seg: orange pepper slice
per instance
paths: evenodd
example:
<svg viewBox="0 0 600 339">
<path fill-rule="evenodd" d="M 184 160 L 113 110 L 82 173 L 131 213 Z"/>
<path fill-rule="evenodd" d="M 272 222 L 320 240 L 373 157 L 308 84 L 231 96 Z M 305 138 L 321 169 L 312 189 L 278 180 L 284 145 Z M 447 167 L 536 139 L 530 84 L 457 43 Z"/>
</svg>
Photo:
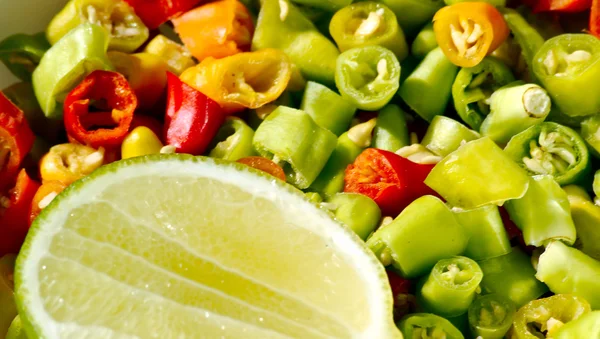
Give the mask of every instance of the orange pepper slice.
<svg viewBox="0 0 600 339">
<path fill-rule="evenodd" d="M 453 5 L 444 7 L 437 12 L 434 17 L 434 30 L 437 42 L 448 59 L 455 64 L 461 67 L 472 67 L 476 65 L 487 55 L 491 54 L 509 36 L 509 29 L 500 12 L 493 6 L 484 2 L 461 2 Z"/>
<path fill-rule="evenodd" d="M 221 0 L 209 3 L 192 10 L 172 20 L 176 31 L 187 48 L 200 61 L 208 57 L 221 58 L 233 55 L 243 51 L 249 51 L 254 27 L 250 14 L 244 5 L 236 0 Z"/>
</svg>

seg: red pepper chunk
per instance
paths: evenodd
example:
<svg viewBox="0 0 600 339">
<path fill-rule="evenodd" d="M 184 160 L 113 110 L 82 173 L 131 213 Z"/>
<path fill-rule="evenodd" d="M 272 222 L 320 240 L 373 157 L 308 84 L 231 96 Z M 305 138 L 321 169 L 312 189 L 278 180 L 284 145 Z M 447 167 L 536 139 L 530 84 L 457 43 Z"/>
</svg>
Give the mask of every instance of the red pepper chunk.
<svg viewBox="0 0 600 339">
<path fill-rule="evenodd" d="M 29 215 L 31 203 L 36 192 L 41 185 L 30 178 L 23 168 L 18 174 L 15 187 L 8 191 L 8 194 L 4 196 L 0 195 L 0 257 L 10 253 L 18 253 L 28 231 L 29 227 Z"/>
<path fill-rule="evenodd" d="M 397 216 L 406 206 L 419 197 L 429 194 L 435 195 L 435 192 L 424 184 L 425 179 L 434 166 L 433 164 L 418 164 L 389 151 L 367 147 L 356 159 L 354 163 L 348 166 L 345 173 L 345 181 L 344 192 L 364 194 L 374 200 L 381 209 L 384 215 Z"/>
<path fill-rule="evenodd" d="M 590 18 L 589 27 L 589 31 L 598 38 L 600 39 L 600 0 L 592 0 Z"/>
<path fill-rule="evenodd" d="M 22 110 L 12 103 L 5 95 L 0 92 L 0 192 L 14 184 L 14 180 L 22 161 L 32 148 L 35 137 L 31 130 Z"/>
<path fill-rule="evenodd" d="M 211 141 L 224 121 L 225 116 L 221 108 L 217 103 L 200 92 L 181 81 L 175 74 L 168 73 L 167 111 L 165 116 L 164 137 L 166 144 L 175 146 L 177 153 L 186 153 L 196 155 L 203 154 Z"/>
<path fill-rule="evenodd" d="M 589 9 L 591 5 L 591 0 L 539 0 L 534 8 L 534 13 L 546 11 L 567 12 L 580 12 Z"/>
<path fill-rule="evenodd" d="M 167 21 L 192 9 L 203 0 L 125 0 L 134 10 L 144 23 L 149 29 L 155 29 Z"/>
<path fill-rule="evenodd" d="M 97 70 L 89 75 L 74 89 L 66 97 L 64 105 L 64 121 L 67 134 L 73 139 L 82 144 L 95 148 L 103 147 L 108 148 L 119 147 L 129 131 L 137 104 L 137 99 L 124 76 L 115 72 Z"/>
</svg>

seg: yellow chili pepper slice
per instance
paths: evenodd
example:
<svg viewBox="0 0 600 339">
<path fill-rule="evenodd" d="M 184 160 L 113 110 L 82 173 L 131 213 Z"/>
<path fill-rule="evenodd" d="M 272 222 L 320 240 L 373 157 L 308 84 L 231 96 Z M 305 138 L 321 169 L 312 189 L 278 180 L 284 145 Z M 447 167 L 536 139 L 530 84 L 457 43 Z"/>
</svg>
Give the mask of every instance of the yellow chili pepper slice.
<svg viewBox="0 0 600 339">
<path fill-rule="evenodd" d="M 40 161 L 40 173 L 43 183 L 51 181 L 60 181 L 67 186 L 89 174 L 104 164 L 104 148 L 97 149 L 78 144 L 66 143 L 53 146 L 46 155 L 44 155 Z"/>
</svg>

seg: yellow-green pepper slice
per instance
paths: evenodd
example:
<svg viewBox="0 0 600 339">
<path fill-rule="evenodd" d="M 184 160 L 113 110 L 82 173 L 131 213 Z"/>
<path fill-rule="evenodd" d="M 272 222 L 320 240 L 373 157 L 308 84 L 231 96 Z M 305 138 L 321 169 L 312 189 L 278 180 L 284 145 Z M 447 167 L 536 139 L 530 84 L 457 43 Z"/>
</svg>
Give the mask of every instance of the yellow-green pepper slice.
<svg viewBox="0 0 600 339">
<path fill-rule="evenodd" d="M 480 337 L 483 339 L 502 339 L 512 326 L 513 318 L 516 312 L 516 307 L 512 301 L 498 294 L 489 294 L 476 298 L 469 307 L 468 312 L 468 317 L 471 334 L 475 337 Z"/>
<path fill-rule="evenodd" d="M 567 194 L 570 205 L 572 218 L 576 229 L 577 237 L 575 244 L 573 246 L 595 259 L 600 261 L 600 206 L 595 205 L 591 200 L 588 194 L 581 187 L 570 185 L 563 188 Z"/>
</svg>

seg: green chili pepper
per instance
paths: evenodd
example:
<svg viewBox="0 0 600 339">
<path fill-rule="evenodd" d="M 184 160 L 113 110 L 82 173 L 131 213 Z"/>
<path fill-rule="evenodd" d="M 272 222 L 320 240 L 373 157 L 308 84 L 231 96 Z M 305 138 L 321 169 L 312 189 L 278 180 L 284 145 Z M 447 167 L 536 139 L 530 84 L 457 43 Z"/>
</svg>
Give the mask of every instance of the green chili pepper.
<svg viewBox="0 0 600 339">
<path fill-rule="evenodd" d="M 536 29 L 529 24 L 523 17 L 523 16 L 513 9 L 507 8 L 499 9 L 503 14 L 504 19 L 516 41 L 521 48 L 521 53 L 529 70 L 530 74 L 532 74 L 532 68 L 534 57 L 535 55 L 542 46 L 545 40 Z"/>
<path fill-rule="evenodd" d="M 259 127 L 255 133 L 253 143 L 255 148 L 261 156 L 271 159 L 283 168 L 288 181 L 299 188 L 304 189 L 311 185 L 323 168 L 336 146 L 336 137 L 330 131 L 318 126 L 306 112 L 283 106 L 279 106 L 276 110 L 271 113 Z"/>
<path fill-rule="evenodd" d="M 455 211 L 455 215 L 460 224 L 467 230 L 470 235 L 469 242 L 465 250 L 464 255 L 475 260 L 482 260 L 508 254 L 511 250 L 509 239 L 501 218 L 498 207 L 494 205 L 487 205 L 476 209 Z"/>
<path fill-rule="evenodd" d="M 550 112 L 551 106 L 551 100 L 546 91 L 542 88 L 535 84 L 524 84 L 520 80 L 501 88 L 495 91 L 490 98 L 490 113 L 485 119 L 480 127 L 480 131 L 483 136 L 487 136 L 499 144 L 505 144 L 515 135 L 534 125 L 538 124 L 544 121 Z"/>
<path fill-rule="evenodd" d="M 595 173 L 593 181 L 593 191 L 596 197 L 600 197 L 600 170 L 597 170 Z"/>
<path fill-rule="evenodd" d="M 439 260 L 463 253 L 468 243 L 468 235 L 466 231 L 457 221 L 450 209 L 438 198 L 431 196 L 424 196 L 409 204 L 393 222 L 378 229 L 366 243 L 385 266 L 391 264 L 407 278 L 414 278 L 422 275 L 431 270 Z"/>
<path fill-rule="evenodd" d="M 452 95 L 456 111 L 464 122 L 472 128 L 478 131 L 485 117 L 490 111 L 488 100 L 495 90 L 514 81 L 514 77 L 510 69 L 504 63 L 497 59 L 492 57 L 486 57 L 476 66 L 469 68 L 462 68 L 458 73 L 452 87 Z"/>
<path fill-rule="evenodd" d="M 429 52 L 438 47 L 437 41 L 433 29 L 433 24 L 434 23 L 430 22 L 422 28 L 413 41 L 411 48 L 411 54 L 419 59 L 423 59 Z"/>
<path fill-rule="evenodd" d="M 334 84 L 335 63 L 339 53 L 337 47 L 317 30 L 313 23 L 307 18 L 292 4 L 287 0 L 263 0 L 252 42 L 252 50 L 271 48 L 282 49 L 300 69 L 305 78 L 321 83 Z"/>
<path fill-rule="evenodd" d="M 600 159 L 600 114 L 595 115 L 590 117 L 581 122 L 581 135 L 586 142 L 590 146 L 589 148 L 592 154 Z"/>
<path fill-rule="evenodd" d="M 385 48 L 380 46 L 363 46 L 365 47 L 354 48 L 343 52 L 337 59 L 336 63 L 335 82 L 338 89 L 342 96 L 360 109 L 373 111 L 381 108 L 387 104 L 392 98 L 398 89 L 399 85 L 400 71 L 400 65 L 397 58 L 392 52 Z"/>
<path fill-rule="evenodd" d="M 433 339 L 464 339 L 463 334 L 448 320 L 436 315 L 427 313 L 414 313 L 406 316 L 399 322 L 398 327 L 406 339 L 420 338 Z"/>
<path fill-rule="evenodd" d="M 523 232 L 523 237 L 526 244 L 538 247 L 545 245 L 550 241 L 555 240 L 560 240 L 570 245 L 574 244 L 576 237 L 576 230 L 571 215 L 569 202 L 566 194 L 552 177 L 547 175 L 540 175 L 531 178 L 527 192 L 522 198 L 507 201 L 505 205 L 511 219 Z"/>
<path fill-rule="evenodd" d="M 570 205 L 572 218 L 576 229 L 577 237 L 575 244 L 573 246 L 595 259 L 600 261 L 600 206 L 595 205 L 585 190 L 577 186 L 571 185 L 563 188 L 567 194 Z"/>
<path fill-rule="evenodd" d="M 356 111 L 356 107 L 336 93 L 325 86 L 315 82 L 309 81 L 304 92 L 300 109 L 309 114 L 318 125 L 329 130 L 338 136 L 347 130 Z"/>
<path fill-rule="evenodd" d="M 478 139 L 481 136 L 476 132 L 470 129 L 453 119 L 442 116 L 436 116 L 431 122 L 421 143 L 425 147 L 437 155 L 444 157 L 458 149 L 463 143 Z"/>
<path fill-rule="evenodd" d="M 254 155 L 255 153 L 253 146 L 254 131 L 241 119 L 236 117 L 227 117 L 225 121 L 218 131 L 214 139 L 210 148 L 211 150 L 209 154 L 210 157 L 219 158 L 231 161 L 236 161 L 242 158 Z"/>
<path fill-rule="evenodd" d="M 373 135 L 372 146 L 376 148 L 382 149 L 394 152 L 403 147 L 410 145 L 408 129 L 405 116 L 406 113 L 403 111 L 396 105 L 389 104 L 379 111 L 376 124 Z"/>
<path fill-rule="evenodd" d="M 585 314 L 576 319 L 569 322 L 560 328 L 554 333 L 553 338 L 556 339 L 588 338 L 600 338 L 600 311 L 594 311 Z"/>
<path fill-rule="evenodd" d="M 364 148 L 358 145 L 348 137 L 348 133 L 344 132 L 338 139 L 336 147 L 322 170 L 319 174 L 315 181 L 311 185 L 309 189 L 320 193 L 326 197 L 330 197 L 337 193 L 342 191 L 344 186 L 344 174 L 346 169 L 356 158 L 362 152 Z"/>
<path fill-rule="evenodd" d="M 480 261 L 478 263 L 483 272 L 484 276 L 480 285 L 485 294 L 495 293 L 509 299 L 519 307 L 539 297 L 548 291 L 548 288 L 534 277 L 536 272 L 531 263 L 530 257 L 515 246 L 511 252 L 505 255 Z"/>
<path fill-rule="evenodd" d="M 306 192 L 305 195 L 307 199 L 308 200 L 313 203 L 315 204 L 319 204 L 324 201 L 323 200 L 322 196 L 318 193 L 314 192 Z"/>
<path fill-rule="evenodd" d="M 13 276 L 16 257 L 17 256 L 10 254 L 0 257 L 0 332 L 0 336 L 4 336 L 8 330 L 12 321 L 17 315 L 17 310 L 14 298 L 14 283 Z"/>
<path fill-rule="evenodd" d="M 583 298 L 573 295 L 562 295 L 561 294 L 537 300 L 534 300 L 523 306 L 516 313 L 513 323 L 511 338 L 520 339 L 554 338 L 554 335 L 564 323 L 568 323 L 590 312 L 590 304 Z"/>
<path fill-rule="evenodd" d="M 49 42 L 53 45 L 57 43 L 61 38 L 81 24 L 86 23 L 90 23 L 104 27 L 110 35 L 109 49 L 127 52 L 133 52 L 143 44 L 149 37 L 149 30 L 126 2 L 121 0 L 70 0 L 67 4 L 53 19 L 47 27 L 46 34 Z"/>
<path fill-rule="evenodd" d="M 19 315 L 17 315 L 12 322 L 8 330 L 6 337 L 6 339 L 28 339 L 28 338 L 23 327 L 21 319 Z"/>
<path fill-rule="evenodd" d="M 452 258 L 444 259 L 437 262 L 428 276 L 424 278 L 417 289 L 417 299 L 422 307 L 426 310 L 445 317 L 455 317 L 465 313 L 475 298 L 477 290 L 484 274 L 476 262 L 466 257 L 457 256 Z"/>
<path fill-rule="evenodd" d="M 532 175 L 552 175 L 561 186 L 577 182 L 583 179 L 589 174 L 590 168 L 589 153 L 584 140 L 573 129 L 551 122 L 544 122 L 531 127 L 516 135 L 510 140 L 505 148 L 505 153 Z"/>
<path fill-rule="evenodd" d="M 467 143 L 446 157 L 436 165 L 426 179 L 425 184 L 432 188 L 454 206 L 467 209 L 471 209 L 489 204 L 500 204 L 507 200 L 521 198 L 527 190 L 529 179 L 525 171 L 510 159 L 491 139 L 485 137 Z"/>
<path fill-rule="evenodd" d="M 399 24 L 406 35 L 410 37 L 415 36 L 418 32 L 426 23 L 431 21 L 435 13 L 444 6 L 443 0 L 428 0 L 424 1 L 414 0 L 382 0 L 381 2 L 390 8 L 396 15 Z"/>
<path fill-rule="evenodd" d="M 394 13 L 387 7 L 380 3 L 367 1 L 353 4 L 342 9 L 335 14 L 330 23 L 330 32 L 337 45 L 342 52 L 353 48 L 374 45 L 378 45 L 386 48 L 392 51 L 401 62 L 408 54 L 408 47 L 402 30 L 399 26 Z"/>
<path fill-rule="evenodd" d="M 294 3 L 301 5 L 305 8 L 314 8 L 314 12 L 318 12 L 323 13 L 324 11 L 329 12 L 334 12 L 339 10 L 351 4 L 353 0 L 329 0 L 325 1 L 313 0 L 293 0 Z M 313 18 L 310 18 L 312 22 L 317 21 Z"/>
<path fill-rule="evenodd" d="M 94 70 L 111 70 L 112 67 L 106 55 L 109 37 L 105 29 L 96 25 L 87 23 L 79 26 L 71 31 L 47 51 L 41 60 L 39 65 L 35 70 L 32 77 L 34 90 L 43 112 L 48 117 L 54 119 L 62 119 L 62 105 L 57 105 L 57 102 L 61 103 L 69 92 L 86 76 Z"/>
<path fill-rule="evenodd" d="M 50 46 L 43 33 L 39 33 L 34 35 L 18 34 L 13 35 L 6 38 L 0 42 L 0 60 L 13 75 L 24 81 L 31 81 L 31 76 L 35 68 L 39 63 L 41 59 Z"/>
<path fill-rule="evenodd" d="M 458 71 L 458 67 L 448 60 L 439 47 L 429 52 L 423 60 L 404 82 L 400 88 L 399 94 L 406 104 L 424 119 L 429 122 L 437 115 L 442 115 L 447 105 L 451 92 L 452 84 Z"/>
<path fill-rule="evenodd" d="M 353 193 L 338 193 L 327 199 L 327 203 L 332 204 L 336 219 L 344 224 L 354 231 L 361 239 L 366 240 L 368 236 L 372 233 L 379 224 L 381 217 L 381 211 L 377 204 L 371 199 L 365 195 Z"/>
<path fill-rule="evenodd" d="M 554 241 L 549 244 L 539 259 L 536 277 L 541 281 L 547 284 L 551 291 L 555 293 L 566 293 L 575 294 L 584 298 L 590 303 L 593 309 L 600 309 L 600 278 L 600 261 L 594 259 L 582 252 L 574 248 L 569 247 L 560 241 Z"/>
<path fill-rule="evenodd" d="M 476 298 L 469 307 L 468 312 L 468 317 L 471 333 L 475 337 L 480 337 L 483 339 L 498 339 L 503 338 L 508 331 L 512 324 L 513 318 L 516 312 L 516 307 L 514 303 L 508 299 L 498 294 L 490 294 Z"/>
</svg>

